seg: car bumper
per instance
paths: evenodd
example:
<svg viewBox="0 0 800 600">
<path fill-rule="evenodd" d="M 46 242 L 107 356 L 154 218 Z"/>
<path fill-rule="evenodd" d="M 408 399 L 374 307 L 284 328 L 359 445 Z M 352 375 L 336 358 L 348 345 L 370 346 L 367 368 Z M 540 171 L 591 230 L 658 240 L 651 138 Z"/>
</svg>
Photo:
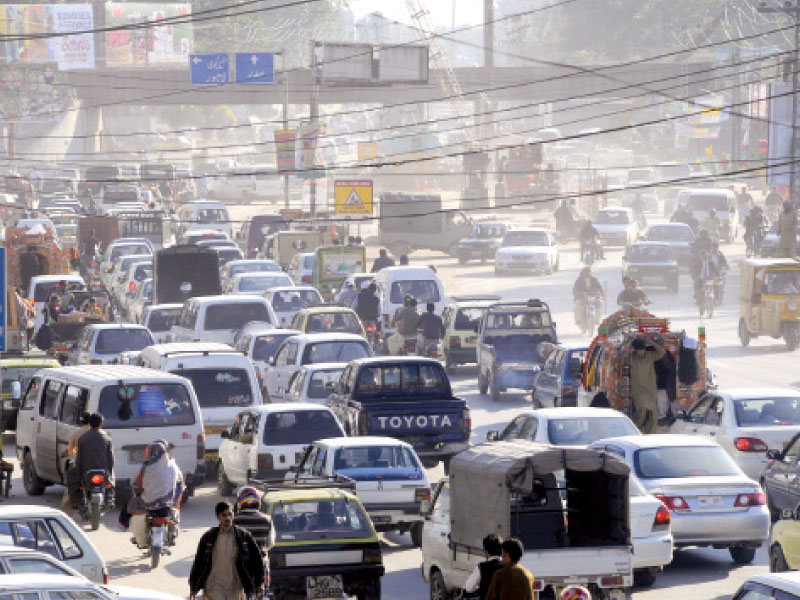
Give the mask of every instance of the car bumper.
<svg viewBox="0 0 800 600">
<path fill-rule="evenodd" d="M 658 285 L 667 286 L 672 284 L 678 280 L 679 274 L 678 269 L 670 270 L 640 269 L 630 268 L 625 271 L 625 276 L 638 280 L 641 286 L 645 287 L 653 285 Z"/>
<path fill-rule="evenodd" d="M 495 376 L 498 386 L 502 389 L 512 388 L 516 389 L 533 390 L 533 382 L 535 374 L 533 370 L 526 369 L 524 370 L 520 369 L 518 370 L 502 370 L 497 372 Z"/>
<path fill-rule="evenodd" d="M 768 509 L 764 506 L 750 508 L 743 512 L 727 513 L 682 514 L 672 511 L 672 534 L 676 546 L 681 545 L 710 544 L 727 544 L 732 545 L 743 542 L 760 542 L 769 538 L 770 519 Z"/>
<path fill-rule="evenodd" d="M 468 441 L 458 442 L 423 443 L 419 444 L 411 442 L 407 440 L 403 440 L 411 444 L 419 458 L 443 458 L 452 456 L 469 448 L 470 445 Z"/>
<path fill-rule="evenodd" d="M 511 272 L 514 271 L 523 271 L 528 272 L 532 270 L 537 271 L 543 271 L 547 270 L 551 267 L 549 259 L 532 259 L 530 260 L 519 260 L 502 262 L 496 263 L 496 270 Z"/>
<path fill-rule="evenodd" d="M 385 571 L 383 564 L 373 565 L 358 564 L 360 565 L 336 565 L 289 567 L 282 568 L 270 567 L 270 588 L 273 592 L 280 590 L 282 598 L 286 600 L 303 600 L 307 599 L 306 577 L 332 575 L 342 575 L 344 590 L 347 595 L 355 595 L 374 581 L 379 581 Z"/>
<path fill-rule="evenodd" d="M 655 535 L 644 538 L 637 538 L 633 540 L 633 567 L 637 569 L 641 568 L 660 567 L 671 563 L 673 558 L 673 541 L 670 532 L 665 532 L 660 535 Z"/>
<path fill-rule="evenodd" d="M 476 348 L 472 347 L 467 348 L 448 348 L 445 353 L 450 362 L 461 364 L 468 363 L 476 363 L 477 359 Z"/>
<path fill-rule="evenodd" d="M 387 503 L 365 504 L 364 507 L 377 530 L 382 531 L 394 529 L 399 523 L 410 523 L 424 520 L 420 513 L 420 503 L 413 502 L 411 503 Z"/>
<path fill-rule="evenodd" d="M 627 233 L 616 233 L 612 234 L 601 234 L 599 238 L 600 242 L 602 246 L 627 246 L 629 239 Z"/>
</svg>

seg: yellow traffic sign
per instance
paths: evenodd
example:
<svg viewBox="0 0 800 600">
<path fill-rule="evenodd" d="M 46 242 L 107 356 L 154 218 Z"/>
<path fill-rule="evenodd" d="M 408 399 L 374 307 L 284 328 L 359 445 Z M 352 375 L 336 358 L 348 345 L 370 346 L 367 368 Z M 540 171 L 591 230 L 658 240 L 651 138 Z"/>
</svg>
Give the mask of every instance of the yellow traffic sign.
<svg viewBox="0 0 800 600">
<path fill-rule="evenodd" d="M 347 180 L 343 181 L 335 181 L 335 214 L 340 215 L 369 215 L 373 214 L 373 182 L 370 180 Z"/>
<path fill-rule="evenodd" d="M 377 155 L 377 144 L 374 142 L 358 142 L 357 151 L 359 160 L 369 160 L 375 158 Z"/>
</svg>

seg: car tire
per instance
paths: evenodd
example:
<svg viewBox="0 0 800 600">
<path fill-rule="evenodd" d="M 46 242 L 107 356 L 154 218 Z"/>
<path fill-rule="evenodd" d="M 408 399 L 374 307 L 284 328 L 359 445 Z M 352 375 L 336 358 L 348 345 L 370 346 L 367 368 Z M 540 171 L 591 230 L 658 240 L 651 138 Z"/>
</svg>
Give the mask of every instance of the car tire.
<svg viewBox="0 0 800 600">
<path fill-rule="evenodd" d="M 779 544 L 774 544 L 769 551 L 769 571 L 772 573 L 782 573 L 790 570 L 787 562 Z"/>
<path fill-rule="evenodd" d="M 741 546 L 733 546 L 729 548 L 729 552 L 733 561 L 737 564 L 743 565 L 752 563 L 756 554 L 756 548 L 753 548 Z"/>
<path fill-rule="evenodd" d="M 412 543 L 416 548 L 420 548 L 422 543 L 423 525 L 423 521 L 417 521 L 411 526 L 410 531 L 411 539 Z"/>
<path fill-rule="evenodd" d="M 634 585 L 637 587 L 650 587 L 654 584 L 658 574 L 658 570 L 653 568 L 634 569 Z"/>
<path fill-rule="evenodd" d="M 480 395 L 486 395 L 488 392 L 488 388 L 489 386 L 488 381 L 481 372 L 478 377 L 478 386 Z"/>
<path fill-rule="evenodd" d="M 381 600 L 381 583 L 379 579 L 378 580 L 374 580 L 368 583 L 364 589 L 356 594 L 357 600 Z"/>
<path fill-rule="evenodd" d="M 36 473 L 30 450 L 24 454 L 22 463 L 23 479 L 24 488 L 29 496 L 38 496 L 43 494 L 46 487 L 45 483 Z"/>
<path fill-rule="evenodd" d="M 219 494 L 222 496 L 232 496 L 234 492 L 234 486 L 229 480 L 226 475 L 222 462 L 220 461 L 218 468 L 217 485 Z"/>
<path fill-rule="evenodd" d="M 450 596 L 448 593 L 441 571 L 434 569 L 430 575 L 430 582 L 429 586 L 430 592 L 430 600 L 449 600 Z"/>
<path fill-rule="evenodd" d="M 500 395 L 501 391 L 496 379 L 493 375 L 489 381 L 489 392 L 490 398 L 492 402 L 498 402 L 500 399 Z"/>
<path fill-rule="evenodd" d="M 792 352 L 797 349 L 798 345 L 800 342 L 800 335 L 796 327 L 788 326 L 785 331 L 785 338 L 786 344 L 788 351 Z"/>
<path fill-rule="evenodd" d="M 746 324 L 744 320 L 740 318 L 738 331 L 740 342 L 743 347 L 747 347 L 751 340 L 751 336 Z"/>
</svg>

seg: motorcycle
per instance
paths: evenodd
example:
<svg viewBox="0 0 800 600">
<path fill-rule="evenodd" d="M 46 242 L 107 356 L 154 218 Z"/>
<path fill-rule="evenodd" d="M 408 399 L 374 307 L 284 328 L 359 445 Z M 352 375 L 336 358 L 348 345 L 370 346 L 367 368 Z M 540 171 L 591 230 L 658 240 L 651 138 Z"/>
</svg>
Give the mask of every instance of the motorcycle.
<svg viewBox="0 0 800 600">
<path fill-rule="evenodd" d="M 368 321 L 363 324 L 367 335 L 367 340 L 376 355 L 385 354 L 385 344 L 379 322 Z"/>
<path fill-rule="evenodd" d="M 175 546 L 180 527 L 179 511 L 171 508 L 148 511 L 146 519 L 148 545 L 144 548 L 147 552 L 146 556 L 150 556 L 151 569 L 157 568 L 162 554 L 171 555 L 170 547 Z"/>
<path fill-rule="evenodd" d="M 700 316 L 706 315 L 709 318 L 713 318 L 714 308 L 717 304 L 716 298 L 718 294 L 717 288 L 719 284 L 717 280 L 710 279 L 704 282 L 701 292 L 698 298 L 698 310 Z"/>
<path fill-rule="evenodd" d="M 441 345 L 438 340 L 426 339 L 420 335 L 417 341 L 417 347 L 421 349 L 421 355 L 428 358 L 434 358 L 439 359 L 441 356 Z"/>
<path fill-rule="evenodd" d="M 595 239 L 581 244 L 581 258 L 585 265 L 591 266 L 595 261 L 600 260 L 601 256 L 599 242 Z"/>
<path fill-rule="evenodd" d="M 114 491 L 106 471 L 101 469 L 91 469 L 85 475 L 82 490 L 83 496 L 79 508 L 82 519 L 90 521 L 92 531 L 98 530 L 102 515 L 114 508 Z"/>
<path fill-rule="evenodd" d="M 582 326 L 582 331 L 587 334 L 592 335 L 600 319 L 599 318 L 603 313 L 603 300 L 602 295 L 595 293 L 588 293 L 585 298 L 583 319 Z"/>
<path fill-rule="evenodd" d="M 404 356 L 417 356 L 417 339 L 414 337 L 406 337 L 404 341 L 401 354 Z"/>
</svg>

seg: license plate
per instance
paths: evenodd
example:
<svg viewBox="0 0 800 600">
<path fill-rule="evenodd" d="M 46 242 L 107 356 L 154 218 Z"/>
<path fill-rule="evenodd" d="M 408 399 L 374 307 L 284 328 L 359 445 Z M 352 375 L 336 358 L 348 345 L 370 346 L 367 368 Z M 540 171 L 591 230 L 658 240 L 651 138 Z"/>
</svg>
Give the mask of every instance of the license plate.
<svg viewBox="0 0 800 600">
<path fill-rule="evenodd" d="M 145 449 L 139 450 L 128 450 L 129 463 L 143 463 L 145 460 Z"/>
<path fill-rule="evenodd" d="M 152 532 L 152 546 L 157 547 L 163 547 L 164 532 L 163 528 L 159 527 L 154 529 Z"/>
<path fill-rule="evenodd" d="M 698 503 L 701 508 L 715 507 L 719 507 L 723 505 L 723 498 L 720 496 L 699 496 L 698 499 Z"/>
<path fill-rule="evenodd" d="M 204 456 L 204 460 L 207 462 L 212 461 L 216 461 L 218 458 L 218 451 L 214 450 L 212 451 L 205 451 Z"/>
<path fill-rule="evenodd" d="M 344 596 L 343 583 L 343 579 L 341 575 L 331 575 L 329 576 L 310 576 L 306 578 L 307 598 L 317 600 L 336 598 L 340 598 Z"/>
<path fill-rule="evenodd" d="M 372 516 L 371 519 L 374 524 L 386 523 L 390 523 L 391 521 L 391 517 L 389 516 Z"/>
</svg>

